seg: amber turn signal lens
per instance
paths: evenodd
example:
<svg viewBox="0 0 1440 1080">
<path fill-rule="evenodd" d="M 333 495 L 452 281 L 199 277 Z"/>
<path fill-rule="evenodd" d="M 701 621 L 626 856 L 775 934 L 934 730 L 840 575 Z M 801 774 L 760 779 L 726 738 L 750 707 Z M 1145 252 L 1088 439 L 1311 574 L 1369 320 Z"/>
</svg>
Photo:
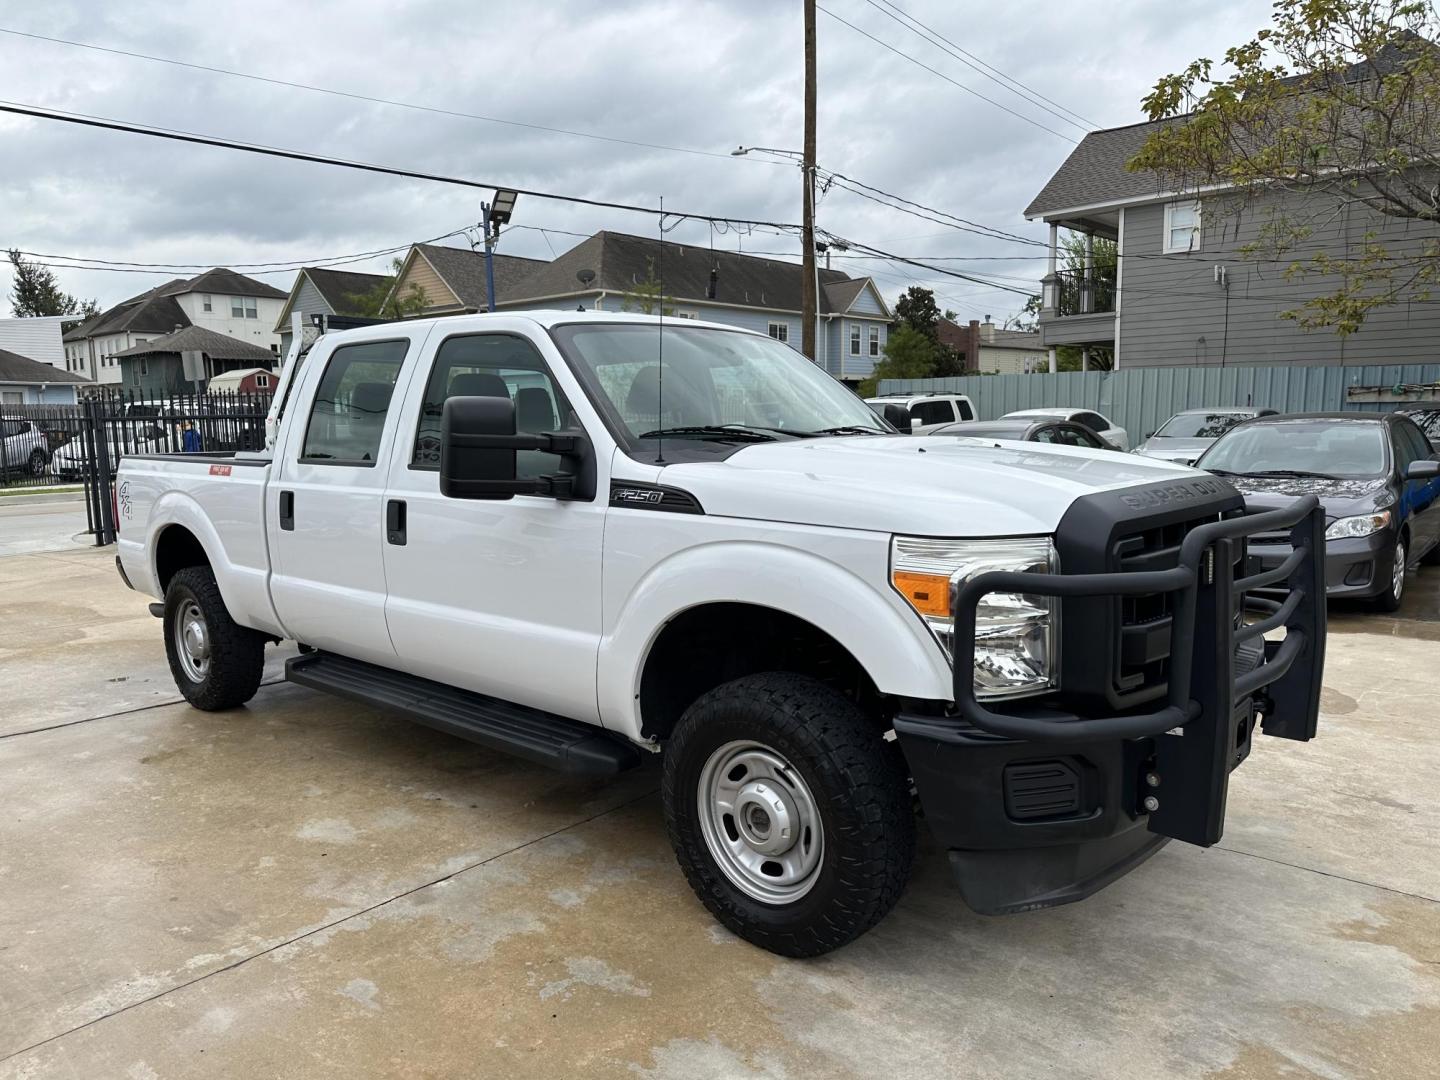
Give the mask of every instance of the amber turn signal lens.
<svg viewBox="0 0 1440 1080">
<path fill-rule="evenodd" d="M 895 587 L 921 615 L 947 617 L 951 614 L 950 593 L 950 577 L 946 575 L 894 570 L 891 578 Z"/>
</svg>

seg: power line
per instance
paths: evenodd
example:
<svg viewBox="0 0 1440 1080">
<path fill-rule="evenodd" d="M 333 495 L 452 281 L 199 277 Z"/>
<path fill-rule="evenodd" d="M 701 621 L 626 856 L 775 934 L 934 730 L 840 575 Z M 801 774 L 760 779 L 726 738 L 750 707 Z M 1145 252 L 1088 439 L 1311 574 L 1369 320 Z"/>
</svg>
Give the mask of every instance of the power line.
<svg viewBox="0 0 1440 1080">
<path fill-rule="evenodd" d="M 1064 121 L 1085 130 L 1097 129 L 1099 125 L 994 67 L 911 15 L 891 0 L 883 0 L 885 7 L 891 9 L 906 21 L 903 25 L 922 36 L 929 35 L 926 39 L 978 73 Z M 875 0 L 865 0 L 888 17 L 899 21 L 894 14 L 879 7 Z"/>
<path fill-rule="evenodd" d="M 830 177 L 841 183 L 841 186 L 852 185 L 894 201 L 950 220 L 960 224 L 952 227 L 968 226 L 963 231 L 981 230 L 983 235 L 990 235 L 1028 245 L 1048 247 L 1045 242 L 1011 233 L 1000 229 L 975 222 L 894 194 L 844 175 L 826 170 L 822 170 Z M 852 186 L 845 189 L 859 195 Z"/>
<path fill-rule="evenodd" d="M 244 142 L 149 125 L 140 125 L 92 115 L 41 109 L 33 106 L 0 100 L 0 111 L 24 116 L 193 144 L 235 150 L 278 158 L 332 166 L 385 175 L 485 190 L 504 189 L 530 197 L 593 207 L 656 215 L 662 214 L 661 208 L 566 195 L 484 181 L 433 174 L 372 163 L 329 157 L 260 144 Z M 800 226 L 788 223 L 670 211 L 663 211 L 664 217 L 796 230 Z"/>
<path fill-rule="evenodd" d="M 453 117 L 498 124 L 556 134 L 643 148 L 718 158 L 732 159 L 731 153 L 660 144 L 465 112 L 457 110 L 291 81 L 176 59 L 8 28 L 0 26 L 0 33 L 147 61 L 359 101 Z"/>
<path fill-rule="evenodd" d="M 900 57 L 928 71 L 963 91 L 970 94 L 1039 129 L 1073 144 L 1079 141 L 1051 128 L 969 87 L 877 37 L 830 11 L 822 5 L 817 4 L 818 10 Z"/>
</svg>

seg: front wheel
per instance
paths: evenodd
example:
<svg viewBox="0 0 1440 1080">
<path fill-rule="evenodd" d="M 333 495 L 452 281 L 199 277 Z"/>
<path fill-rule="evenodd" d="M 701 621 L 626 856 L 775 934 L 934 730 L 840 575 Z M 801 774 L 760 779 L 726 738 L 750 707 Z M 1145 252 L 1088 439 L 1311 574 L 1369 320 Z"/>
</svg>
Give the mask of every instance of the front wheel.
<svg viewBox="0 0 1440 1080">
<path fill-rule="evenodd" d="M 29 459 L 28 468 L 29 473 L 32 477 L 37 478 L 44 476 L 48 462 L 44 451 L 37 449 L 32 454 Z"/>
<path fill-rule="evenodd" d="M 680 866 L 698 897 L 720 922 L 743 938 L 772 952 L 793 957 L 819 956 L 853 940 L 879 922 L 901 896 L 914 860 L 915 827 L 906 775 L 899 752 L 853 702 L 817 680 L 784 672 L 738 678 L 703 695 L 684 714 L 665 749 L 662 790 L 669 833 Z"/>
<path fill-rule="evenodd" d="M 1377 610 L 1383 612 L 1393 612 L 1399 609 L 1404 591 L 1408 553 L 1404 536 L 1398 536 L 1394 548 L 1390 579 L 1385 590 L 1375 598 L 1374 605 Z"/>
<path fill-rule="evenodd" d="M 215 711 L 236 707 L 250 700 L 257 691 L 263 671 L 265 638 L 259 633 L 234 622 L 223 601 L 212 571 L 207 567 L 187 567 L 175 573 L 166 590 L 163 618 L 167 656 L 177 687 L 189 703 L 202 710 Z"/>
</svg>

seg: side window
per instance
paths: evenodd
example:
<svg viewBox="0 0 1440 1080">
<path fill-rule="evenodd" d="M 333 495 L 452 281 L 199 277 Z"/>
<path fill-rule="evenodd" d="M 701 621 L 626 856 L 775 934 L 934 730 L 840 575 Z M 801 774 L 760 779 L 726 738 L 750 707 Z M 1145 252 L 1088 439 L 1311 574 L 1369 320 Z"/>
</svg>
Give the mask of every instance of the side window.
<svg viewBox="0 0 1440 1080">
<path fill-rule="evenodd" d="M 964 400 L 959 400 L 954 403 L 960 415 L 960 419 L 964 421 L 969 421 L 974 419 L 973 411 L 969 402 Z"/>
<path fill-rule="evenodd" d="M 912 420 L 926 425 L 952 422 L 955 418 L 948 400 L 918 402 L 911 406 L 910 413 Z"/>
<path fill-rule="evenodd" d="M 337 348 L 330 357 L 313 401 L 300 460 L 370 466 L 377 457 L 396 380 L 409 346 L 407 339 L 344 346 Z"/>
<path fill-rule="evenodd" d="M 1079 427 L 1065 427 L 1058 429 L 1056 441 L 1064 445 L 1091 448 L 1099 448 L 1102 444 L 1098 436 L 1091 435 L 1086 429 Z"/>
<path fill-rule="evenodd" d="M 1045 443 L 1063 444 L 1067 441 L 1063 437 L 1062 430 L 1054 426 L 1044 426 L 1035 431 L 1033 437 L 1030 441 Z"/>
<path fill-rule="evenodd" d="M 428 378 L 411 461 L 411 468 L 439 469 L 444 401 L 451 396 L 484 396 L 507 397 L 515 403 L 517 432 L 538 433 L 554 432 L 568 425 L 569 407 L 551 379 L 546 363 L 528 340 L 510 334 L 485 334 L 450 337 L 441 344 Z M 536 451 L 516 451 L 516 478 L 528 478 L 555 472 L 559 466 L 559 455 Z"/>
<path fill-rule="evenodd" d="M 1397 443 L 1397 457 L 1402 469 L 1412 461 L 1428 459 L 1433 452 L 1427 439 L 1412 423 L 1401 422 L 1396 425 Z"/>
<path fill-rule="evenodd" d="M 1109 426 L 1103 417 L 1091 412 L 1085 412 L 1076 415 L 1072 421 L 1098 433 L 1105 430 Z"/>
</svg>

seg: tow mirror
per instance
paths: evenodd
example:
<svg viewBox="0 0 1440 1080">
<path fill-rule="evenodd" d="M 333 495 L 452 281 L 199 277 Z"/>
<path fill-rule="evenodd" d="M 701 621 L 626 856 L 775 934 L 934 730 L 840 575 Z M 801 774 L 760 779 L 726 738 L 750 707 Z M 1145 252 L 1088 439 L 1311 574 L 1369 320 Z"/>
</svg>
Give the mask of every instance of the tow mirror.
<svg viewBox="0 0 1440 1080">
<path fill-rule="evenodd" d="M 595 481 L 588 440 L 579 431 L 562 431 L 553 433 L 517 434 L 514 402 L 507 396 L 463 396 L 448 398 L 443 406 L 440 457 L 440 492 L 450 498 L 501 500 L 520 494 L 546 495 L 562 499 L 593 499 Z M 560 455 L 562 469 L 555 473 L 533 478 L 516 478 L 516 451 L 540 451 Z"/>
<path fill-rule="evenodd" d="M 911 433 L 913 429 L 913 421 L 908 409 L 903 406 L 892 403 L 886 403 L 883 407 L 882 415 L 884 419 L 902 433 Z"/>
<path fill-rule="evenodd" d="M 1440 476 L 1440 461 L 1432 460 L 1419 460 L 1413 461 L 1408 465 L 1405 476 L 1406 480 L 1427 480 Z"/>
</svg>

